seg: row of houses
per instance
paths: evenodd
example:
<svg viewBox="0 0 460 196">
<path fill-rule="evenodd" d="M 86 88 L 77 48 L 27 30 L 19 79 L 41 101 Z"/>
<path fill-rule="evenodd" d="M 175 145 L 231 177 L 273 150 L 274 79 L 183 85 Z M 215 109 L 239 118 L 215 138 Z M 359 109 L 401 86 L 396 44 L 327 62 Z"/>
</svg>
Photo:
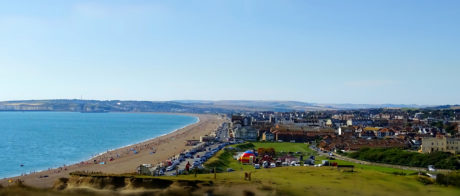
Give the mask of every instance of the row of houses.
<svg viewBox="0 0 460 196">
<path fill-rule="evenodd" d="M 399 147 L 408 148 L 424 152 L 443 151 L 457 153 L 457 146 L 449 146 L 459 139 L 454 139 L 455 131 L 451 132 L 444 128 L 448 125 L 455 125 L 456 132 L 458 133 L 460 125 L 457 121 L 450 121 L 443 127 L 425 123 L 428 118 L 423 117 L 418 114 L 413 117 L 400 111 L 393 114 L 377 114 L 366 117 L 359 114 L 343 114 L 328 116 L 321 113 L 312 115 L 305 113 L 272 113 L 268 112 L 246 115 L 236 115 L 232 116 L 232 123 L 230 131 L 230 136 L 237 140 L 259 141 L 309 142 L 319 139 L 325 139 L 324 148 L 332 149 L 336 148 L 354 150 L 363 147 Z M 440 146 L 433 146 L 437 142 L 431 142 L 433 145 L 428 144 L 428 140 L 439 140 L 434 136 L 442 136 L 449 139 L 444 142 L 438 142 Z M 391 121 L 393 122 L 390 127 L 387 123 Z M 445 147 L 440 145 L 445 143 Z M 424 149 L 420 148 L 423 144 Z M 355 122 L 359 122 L 358 126 Z M 383 126 L 375 126 L 380 124 Z"/>
<path fill-rule="evenodd" d="M 349 137 L 338 136 L 334 135 L 330 135 L 323 138 L 319 144 L 320 149 L 329 151 L 336 150 L 354 151 L 366 147 L 374 147 L 383 148 L 394 147 L 407 148 L 411 145 L 409 142 L 403 139 L 398 138 L 378 139 L 369 139 Z"/>
</svg>

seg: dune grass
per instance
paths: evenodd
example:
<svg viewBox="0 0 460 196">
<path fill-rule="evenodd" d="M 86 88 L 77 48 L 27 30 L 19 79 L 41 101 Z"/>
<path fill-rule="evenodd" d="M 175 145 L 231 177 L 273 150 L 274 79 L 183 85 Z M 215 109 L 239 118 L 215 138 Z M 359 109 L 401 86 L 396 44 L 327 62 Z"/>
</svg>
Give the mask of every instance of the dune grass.
<svg viewBox="0 0 460 196">
<path fill-rule="evenodd" d="M 218 173 L 215 180 L 213 174 L 199 174 L 196 178 L 192 175 L 188 175 L 176 177 L 164 177 L 167 178 L 172 178 L 188 180 L 196 180 L 213 181 L 216 186 L 220 185 L 231 188 L 233 186 L 241 184 L 247 184 L 258 187 L 259 189 L 274 190 L 281 195 L 410 195 L 418 196 L 425 195 L 460 195 L 460 189 L 452 187 L 446 187 L 435 185 L 425 185 L 415 180 L 416 176 L 411 175 L 407 176 L 394 175 L 366 169 L 357 169 L 356 172 L 342 172 L 333 167 L 279 167 L 281 168 L 263 169 L 255 170 L 251 171 L 252 181 L 244 181 L 244 173 L 249 171 L 240 171 L 224 173 Z"/>
</svg>

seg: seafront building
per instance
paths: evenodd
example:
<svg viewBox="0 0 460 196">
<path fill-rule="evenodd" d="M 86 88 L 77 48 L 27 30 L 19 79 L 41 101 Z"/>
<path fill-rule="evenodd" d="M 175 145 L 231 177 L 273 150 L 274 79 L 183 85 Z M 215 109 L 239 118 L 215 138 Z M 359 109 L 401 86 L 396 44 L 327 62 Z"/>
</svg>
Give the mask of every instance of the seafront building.
<svg viewBox="0 0 460 196">
<path fill-rule="evenodd" d="M 450 138 L 440 135 L 441 136 L 433 137 L 426 137 L 422 138 L 422 145 L 421 149 L 423 153 L 429 153 L 438 151 L 449 152 L 455 154 L 459 153 L 460 151 L 460 139 L 458 138 Z"/>
<path fill-rule="evenodd" d="M 233 130 L 233 134 L 235 139 L 238 139 L 250 141 L 256 141 L 258 136 L 258 131 L 252 127 L 250 126 L 245 126 L 241 127 L 238 127 Z"/>
</svg>

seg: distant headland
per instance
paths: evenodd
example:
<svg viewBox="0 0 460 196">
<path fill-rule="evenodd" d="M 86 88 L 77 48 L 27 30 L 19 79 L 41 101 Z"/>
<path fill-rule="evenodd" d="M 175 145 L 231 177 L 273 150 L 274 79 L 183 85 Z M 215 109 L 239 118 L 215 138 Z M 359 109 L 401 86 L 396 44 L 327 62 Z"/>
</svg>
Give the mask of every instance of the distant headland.
<svg viewBox="0 0 460 196">
<path fill-rule="evenodd" d="M 310 103 L 295 101 L 268 101 L 246 100 L 230 100 L 214 101 L 192 100 L 156 101 L 132 101 L 110 100 L 92 100 L 70 99 L 51 99 L 49 100 L 29 100 L 7 101 L 0 102 L 0 111 L 64 111 L 90 113 L 111 112 L 163 112 L 186 113 L 225 113 L 242 112 L 265 111 L 275 111 L 279 112 L 296 111 L 310 111 L 333 110 L 367 109 L 380 108 L 422 108 L 443 109 L 456 108 L 460 107 L 459 105 L 430 106 L 426 105 L 404 104 L 326 104 Z"/>
</svg>

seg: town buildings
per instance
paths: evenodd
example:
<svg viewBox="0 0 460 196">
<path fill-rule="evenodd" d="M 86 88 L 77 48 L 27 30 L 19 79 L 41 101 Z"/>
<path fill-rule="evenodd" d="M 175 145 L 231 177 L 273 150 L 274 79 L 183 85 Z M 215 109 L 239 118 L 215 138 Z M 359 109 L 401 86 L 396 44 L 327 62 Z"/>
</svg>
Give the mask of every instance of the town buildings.
<svg viewBox="0 0 460 196">
<path fill-rule="evenodd" d="M 244 126 L 236 128 L 233 131 L 234 138 L 238 140 L 256 141 L 258 137 L 258 131 L 254 128 L 250 126 Z"/>
<path fill-rule="evenodd" d="M 424 109 L 403 110 L 399 109 L 362 109 L 360 110 L 348 110 L 314 111 L 302 112 L 298 111 L 286 112 L 276 112 L 272 111 L 232 114 L 229 135 L 238 140 L 259 141 L 307 142 L 322 141 L 323 149 L 338 150 L 356 150 L 362 147 L 397 147 L 428 152 L 438 151 L 457 152 L 456 142 L 460 136 L 459 130 L 460 126 L 459 118 L 460 110 Z M 438 137 L 451 138 L 445 140 L 445 146 L 430 146 L 428 142 Z M 422 145 L 425 150 L 420 150 Z"/>
<path fill-rule="evenodd" d="M 433 137 L 426 137 L 422 138 L 422 143 L 421 148 L 422 152 L 427 153 L 435 152 L 438 151 L 449 152 L 455 154 L 459 153 L 460 151 L 460 139 L 458 138 L 450 138 L 440 135 L 441 136 Z"/>
</svg>

